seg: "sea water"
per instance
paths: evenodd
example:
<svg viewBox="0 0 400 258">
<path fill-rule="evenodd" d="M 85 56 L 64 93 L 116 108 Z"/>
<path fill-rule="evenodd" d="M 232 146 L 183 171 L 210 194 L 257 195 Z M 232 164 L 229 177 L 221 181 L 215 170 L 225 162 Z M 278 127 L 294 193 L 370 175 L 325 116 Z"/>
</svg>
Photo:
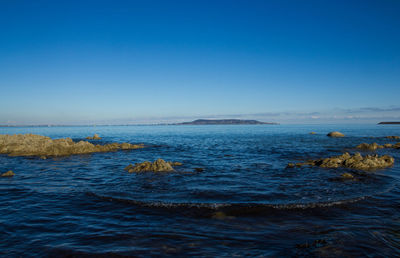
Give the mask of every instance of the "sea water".
<svg viewBox="0 0 400 258">
<path fill-rule="evenodd" d="M 140 149 L 43 159 L 32 157 L 11 157 L 0 154 L 0 173 L 12 169 L 16 175 L 10 178 L 0 178 L 0 256 L 146 256 L 150 255 L 175 256 L 323 256 L 400 256 L 400 149 L 380 149 L 374 153 L 391 155 L 397 160 L 392 168 L 367 173 L 340 168 L 328 169 L 314 167 L 286 168 L 288 163 L 338 155 L 344 152 L 356 153 L 355 146 L 363 142 L 384 144 L 397 142 L 384 136 L 400 135 L 400 126 L 392 125 L 208 125 L 158 126 L 14 127 L 0 127 L 0 134 L 34 133 L 55 138 L 71 137 L 76 142 L 96 133 L 103 138 L 92 143 L 103 144 L 113 142 L 143 143 L 147 148 Z M 160 172 L 128 173 L 124 169 L 127 165 L 160 158 L 183 163 L 173 172 Z M 325 135 L 331 131 L 339 131 L 345 134 L 345 138 L 330 138 Z M 355 175 L 356 180 L 343 180 L 340 175 L 348 171 Z M 361 151 L 363 155 L 372 153 Z"/>
</svg>

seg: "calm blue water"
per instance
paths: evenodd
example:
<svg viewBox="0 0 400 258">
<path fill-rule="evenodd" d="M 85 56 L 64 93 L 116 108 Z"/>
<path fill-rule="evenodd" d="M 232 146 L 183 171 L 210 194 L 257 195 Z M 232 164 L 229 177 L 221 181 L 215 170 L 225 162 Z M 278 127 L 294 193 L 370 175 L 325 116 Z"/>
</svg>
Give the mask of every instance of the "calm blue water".
<svg viewBox="0 0 400 258">
<path fill-rule="evenodd" d="M 400 256 L 400 150 L 388 149 L 378 150 L 379 154 L 390 154 L 396 158 L 395 167 L 373 173 L 357 173 L 358 181 L 344 181 L 339 179 L 344 169 L 303 168 L 285 169 L 286 163 L 340 154 L 344 151 L 354 152 L 353 147 L 363 142 L 395 143 L 383 136 L 400 134 L 400 126 L 356 125 L 251 125 L 217 126 L 112 126 L 98 127 L 0 128 L 0 134 L 33 133 L 57 138 L 72 137 L 75 141 L 97 133 L 104 138 L 99 143 L 117 142 L 144 143 L 149 146 L 144 149 L 46 159 L 0 156 L 0 173 L 12 169 L 17 174 L 12 178 L 0 178 L 0 256 L 146 256 L 150 255 L 175 256 L 283 256 Z M 182 163 L 174 173 L 127 173 L 123 168 L 129 164 L 159 158 Z M 326 133 L 333 130 L 344 132 L 348 137 L 338 139 L 326 137 Z M 196 167 L 204 168 L 204 172 L 194 172 Z M 318 135 L 309 135 L 314 130 Z"/>
</svg>

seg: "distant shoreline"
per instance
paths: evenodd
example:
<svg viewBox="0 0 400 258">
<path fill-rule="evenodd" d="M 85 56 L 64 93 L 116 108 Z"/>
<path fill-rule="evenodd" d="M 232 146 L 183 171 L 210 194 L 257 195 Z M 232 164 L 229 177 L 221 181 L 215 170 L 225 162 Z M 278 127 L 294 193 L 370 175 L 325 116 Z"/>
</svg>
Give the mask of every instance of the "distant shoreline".
<svg viewBox="0 0 400 258">
<path fill-rule="evenodd" d="M 231 119 L 199 119 L 189 122 L 178 123 L 175 125 L 257 125 L 264 124 L 273 125 L 277 125 L 278 123 L 265 122 L 261 122 L 257 120 L 251 120 Z"/>
<path fill-rule="evenodd" d="M 269 122 L 263 122 L 256 120 L 252 120 L 230 119 L 220 119 L 216 120 L 206 119 L 199 119 L 190 122 L 174 123 L 166 123 L 144 124 L 97 124 L 89 125 L 91 124 L 85 125 L 60 125 L 54 124 L 32 125 L 0 125 L 0 129 L 2 127 L 86 127 L 107 126 L 154 126 L 177 125 L 263 125 L 261 124 L 268 125 L 279 125 L 279 123 Z"/>
<path fill-rule="evenodd" d="M 392 124 L 395 124 L 400 125 L 400 122 L 379 122 L 378 125 Z"/>
</svg>

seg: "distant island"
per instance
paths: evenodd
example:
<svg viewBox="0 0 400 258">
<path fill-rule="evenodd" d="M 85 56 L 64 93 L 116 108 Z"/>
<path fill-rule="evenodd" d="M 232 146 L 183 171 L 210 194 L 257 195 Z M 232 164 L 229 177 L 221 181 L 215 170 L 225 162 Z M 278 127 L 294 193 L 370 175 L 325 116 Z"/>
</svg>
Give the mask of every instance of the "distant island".
<svg viewBox="0 0 400 258">
<path fill-rule="evenodd" d="M 197 120 L 196 120 L 189 122 L 178 123 L 178 125 L 234 125 L 249 124 L 253 125 L 260 124 L 264 124 L 275 125 L 279 123 L 272 123 L 262 122 L 255 120 L 251 120 L 231 119 L 219 119 L 215 120 L 207 119 L 199 119 Z"/>
<path fill-rule="evenodd" d="M 400 122 L 379 122 L 381 123 L 377 123 L 380 124 L 400 124 Z"/>
</svg>

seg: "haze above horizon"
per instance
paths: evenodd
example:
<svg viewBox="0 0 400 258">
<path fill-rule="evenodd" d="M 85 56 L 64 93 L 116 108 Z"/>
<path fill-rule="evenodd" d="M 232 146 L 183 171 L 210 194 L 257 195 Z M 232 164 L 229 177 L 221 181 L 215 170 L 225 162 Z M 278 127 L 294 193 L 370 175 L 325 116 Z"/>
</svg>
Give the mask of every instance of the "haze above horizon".
<svg viewBox="0 0 400 258">
<path fill-rule="evenodd" d="M 97 124 L 168 123 L 189 121 L 200 118 L 253 119 L 265 122 L 296 123 L 358 123 L 388 121 L 400 121 L 400 105 L 398 101 L 400 94 L 400 1 L 214 1 L 0 1 L 0 87 L 1 91 L 0 112 L 0 124 Z"/>
</svg>

